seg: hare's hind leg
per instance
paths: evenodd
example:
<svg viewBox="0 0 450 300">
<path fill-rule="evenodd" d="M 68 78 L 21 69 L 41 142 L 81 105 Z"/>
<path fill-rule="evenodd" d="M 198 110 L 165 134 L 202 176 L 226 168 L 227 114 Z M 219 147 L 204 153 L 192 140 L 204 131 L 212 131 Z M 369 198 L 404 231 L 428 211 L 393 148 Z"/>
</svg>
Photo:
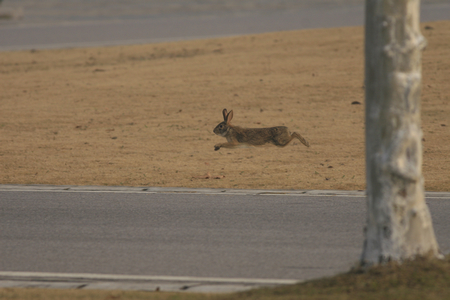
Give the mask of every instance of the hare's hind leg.
<svg viewBox="0 0 450 300">
<path fill-rule="evenodd" d="M 287 145 L 295 138 L 299 139 L 301 143 L 302 143 L 306 146 L 309 147 L 309 143 L 299 134 L 295 132 L 294 131 L 291 135 L 288 130 L 288 129 L 284 127 L 281 133 L 275 136 L 273 140 L 273 144 L 280 147 L 284 147 Z"/>
<path fill-rule="evenodd" d="M 271 138 L 270 142 L 277 146 L 281 147 L 285 147 L 287 145 L 295 138 L 299 139 L 301 143 L 302 143 L 306 146 L 309 147 L 309 143 L 299 134 L 295 132 L 291 134 L 286 126 L 279 126 L 277 127 L 270 128 Z"/>
<path fill-rule="evenodd" d="M 308 141 L 305 140 L 307 139 L 305 139 L 299 134 L 295 132 L 294 131 L 291 135 L 291 141 L 294 137 L 295 138 L 299 139 L 301 143 L 308 147 L 310 146 Z"/>
</svg>

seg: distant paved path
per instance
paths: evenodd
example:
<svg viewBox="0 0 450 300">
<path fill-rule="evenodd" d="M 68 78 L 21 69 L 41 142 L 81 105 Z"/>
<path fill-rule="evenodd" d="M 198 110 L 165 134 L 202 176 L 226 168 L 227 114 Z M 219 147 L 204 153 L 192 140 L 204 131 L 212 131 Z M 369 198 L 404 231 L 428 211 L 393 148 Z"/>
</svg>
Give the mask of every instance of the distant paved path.
<svg viewBox="0 0 450 300">
<path fill-rule="evenodd" d="M 288 12 L 284 12 L 208 18 L 208 17 L 191 18 L 183 17 L 173 17 L 143 20 L 135 20 L 55 24 L 42 24 L 36 25 L 22 24 L 0 24 L 0 51 L 55 48 L 80 47 L 114 45 L 138 44 L 191 39 L 249 34 L 286 30 L 364 25 L 364 5 L 360 5 L 348 5 L 335 8 L 328 6 L 321 9 L 313 8 L 306 10 L 296 10 Z M 446 20 L 450 19 L 450 3 L 422 4 L 421 17 L 422 21 Z"/>
</svg>

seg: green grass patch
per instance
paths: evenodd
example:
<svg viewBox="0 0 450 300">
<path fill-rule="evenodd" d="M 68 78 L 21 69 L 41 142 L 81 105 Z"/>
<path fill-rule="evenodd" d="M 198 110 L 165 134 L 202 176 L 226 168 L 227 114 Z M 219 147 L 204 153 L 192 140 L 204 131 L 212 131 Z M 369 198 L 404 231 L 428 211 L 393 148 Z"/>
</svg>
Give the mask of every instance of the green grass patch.
<svg viewBox="0 0 450 300">
<path fill-rule="evenodd" d="M 450 255 L 443 260 L 427 260 L 422 258 L 412 261 L 405 262 L 401 265 L 395 262 L 382 266 L 374 267 L 365 272 L 362 272 L 357 270 L 342 274 L 332 277 L 309 281 L 301 284 L 281 288 L 256 290 L 241 294 L 241 297 L 232 299 L 331 299 L 337 300 L 344 299 L 444 299 L 450 299 Z"/>
<path fill-rule="evenodd" d="M 138 299 L 161 300 L 229 300 L 252 299 L 264 300 L 275 299 L 279 300 L 298 299 L 331 299 L 335 300 L 348 299 L 393 299 L 397 300 L 412 299 L 450 299 L 450 254 L 444 260 L 431 260 L 419 259 L 405 262 L 401 265 L 394 263 L 375 267 L 363 272 L 357 270 L 331 277 L 314 280 L 299 284 L 274 288 L 266 288 L 231 294 L 205 294 L 183 293 L 153 292 L 121 291 L 58 290 L 42 289 L 24 289 L 6 288 L 0 289 L 0 299 L 19 299 L 28 300 L 35 299 L 58 300 L 62 299 L 73 300 L 79 299 L 88 300 L 96 300 L 115 299 L 119 300 Z"/>
</svg>

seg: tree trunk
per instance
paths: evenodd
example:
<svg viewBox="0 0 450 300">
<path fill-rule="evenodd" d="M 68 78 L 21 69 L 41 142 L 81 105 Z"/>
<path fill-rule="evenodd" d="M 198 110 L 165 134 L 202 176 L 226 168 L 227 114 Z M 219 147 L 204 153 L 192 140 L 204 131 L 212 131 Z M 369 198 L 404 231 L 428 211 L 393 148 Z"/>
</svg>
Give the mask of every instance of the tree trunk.
<svg viewBox="0 0 450 300">
<path fill-rule="evenodd" d="M 421 0 L 366 0 L 365 53 L 366 117 L 366 161 L 367 203 L 368 211 L 364 247 L 361 259 L 361 265 L 374 265 L 392 260 L 400 261 L 418 256 L 427 256 L 436 257 L 440 255 L 433 228 L 430 214 L 424 198 L 424 186 L 422 174 L 422 136 L 420 116 L 421 69 L 421 52 L 427 43 L 420 32 L 419 9 Z"/>
</svg>

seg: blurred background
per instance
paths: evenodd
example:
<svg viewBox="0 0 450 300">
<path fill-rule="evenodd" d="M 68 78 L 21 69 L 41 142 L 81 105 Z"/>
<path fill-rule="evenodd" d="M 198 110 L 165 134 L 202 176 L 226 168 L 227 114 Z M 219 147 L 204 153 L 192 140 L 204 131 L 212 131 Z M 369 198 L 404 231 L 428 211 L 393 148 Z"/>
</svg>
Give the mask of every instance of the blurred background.
<svg viewBox="0 0 450 300">
<path fill-rule="evenodd" d="M 9 50 L 33 48 L 48 48 L 143 43 L 174 40 L 258 33 L 273 31 L 326 27 L 351 26 L 362 25 L 364 20 L 364 0 L 198 0 L 25 0 L 0 0 L 0 50 Z M 422 0 L 422 21 L 450 19 L 450 0 Z"/>
<path fill-rule="evenodd" d="M 56 0 L 0 0 L 3 9 L 12 12 L 10 17 L 3 16 L 3 23 L 7 20 L 14 20 L 24 24 L 35 24 L 48 23 L 122 20 L 173 17 L 190 17 L 194 18 L 205 17 L 239 16 L 257 14 L 267 14 L 283 12 L 293 12 L 301 10 L 316 9 L 329 10 L 364 4 L 364 0 L 249 0 L 129 0 Z M 422 0 L 422 5 L 448 3 L 448 0 Z"/>
</svg>

